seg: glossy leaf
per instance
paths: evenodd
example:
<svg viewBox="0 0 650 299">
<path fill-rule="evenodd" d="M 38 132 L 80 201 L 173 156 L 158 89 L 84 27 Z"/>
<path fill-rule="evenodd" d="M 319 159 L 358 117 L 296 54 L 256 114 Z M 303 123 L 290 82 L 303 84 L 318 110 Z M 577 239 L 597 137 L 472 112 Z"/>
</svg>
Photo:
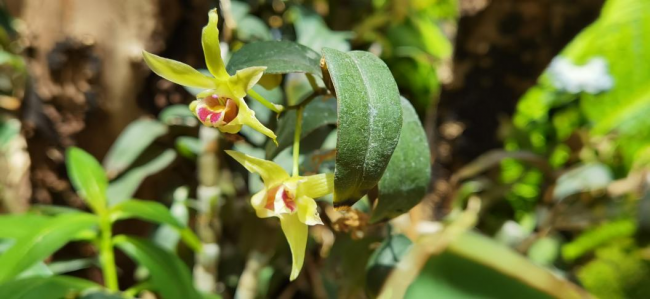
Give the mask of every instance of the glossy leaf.
<svg viewBox="0 0 650 299">
<path fill-rule="evenodd" d="M 83 291 L 100 288 L 100 286 L 90 281 L 74 277 L 62 276 L 52 276 L 50 277 L 33 277 L 6 282 L 0 285 L 0 298 L 7 299 L 33 299 L 56 298 L 72 298 Z"/>
<path fill-rule="evenodd" d="M 97 217 L 93 215 L 85 213 L 71 214 L 55 217 L 35 228 L 14 243 L 7 251 L 0 256 L 0 282 L 7 281 L 15 277 L 24 270 L 45 259 L 71 240 L 75 239 L 79 233 L 97 224 Z"/>
<path fill-rule="evenodd" d="M 379 248 L 377 248 L 370 258 L 367 265 L 366 270 L 367 275 L 366 282 L 367 287 L 370 297 L 373 298 L 377 296 L 386 279 L 392 270 L 397 264 L 405 253 L 411 248 L 413 242 L 404 235 L 400 234 L 396 235 L 390 236 L 384 240 Z"/>
<path fill-rule="evenodd" d="M 106 208 L 106 192 L 108 184 L 108 180 L 102 167 L 96 159 L 88 153 L 81 149 L 76 147 L 71 147 L 67 149 L 66 158 L 66 164 L 69 177 L 75 189 L 94 211 L 100 211 Z"/>
<path fill-rule="evenodd" d="M 147 163 L 141 166 L 135 167 L 110 184 L 107 191 L 110 206 L 112 206 L 129 199 L 133 196 L 144 179 L 150 175 L 157 173 L 171 164 L 176 159 L 176 154 L 172 149 L 168 149 Z"/>
<path fill-rule="evenodd" d="M 328 98 L 319 97 L 315 99 L 306 106 L 303 112 L 303 118 L 301 136 L 301 140 L 322 126 L 337 124 L 337 110 L 336 99 L 330 97 Z M 277 146 L 271 142 L 267 143 L 266 148 L 266 159 L 272 159 L 280 153 L 284 149 L 292 145 L 295 129 L 296 115 L 295 111 L 286 111 L 279 120 L 276 132 L 278 142 Z"/>
<path fill-rule="evenodd" d="M 396 217 L 408 211 L 422 200 L 426 193 L 427 187 L 430 183 L 431 171 L 431 162 L 428 142 L 426 134 L 415 110 L 408 101 L 402 97 L 403 123 L 399 141 L 386 170 L 378 185 L 379 193 L 378 201 L 372 214 L 371 222 L 375 222 Z"/>
<path fill-rule="evenodd" d="M 191 274 L 186 265 L 175 255 L 157 246 L 148 240 L 121 235 L 114 238 L 115 245 L 133 259 L 140 265 L 148 269 L 151 277 L 150 279 L 153 290 L 157 292 L 165 299 L 199 299 L 201 297 L 194 287 Z"/>
<path fill-rule="evenodd" d="M 312 49 L 291 41 L 268 41 L 266 42 L 257 42 L 248 44 L 233 54 L 229 61 L 227 68 L 228 72 L 232 74 L 236 71 L 247 67 L 260 66 L 267 66 L 265 73 L 270 74 L 301 73 L 309 73 L 320 76 L 320 55 Z"/>
<path fill-rule="evenodd" d="M 40 227 L 47 223 L 51 218 L 46 216 L 31 214 L 10 214 L 0 216 L 0 239 L 17 239 L 24 238 L 30 235 L 35 228 Z"/>
<path fill-rule="evenodd" d="M 168 129 L 165 125 L 155 120 L 145 119 L 139 119 L 129 124 L 120 135 L 113 145 L 112 145 L 103 161 L 104 168 L 109 177 L 115 177 L 127 169 L 145 150 L 149 146 L 159 137 L 167 133 Z"/>
<path fill-rule="evenodd" d="M 335 180 L 334 207 L 344 208 L 352 205 L 378 183 L 388 164 L 399 139 L 402 122 L 402 113 L 399 92 L 390 71 L 380 59 L 368 52 L 354 52 L 344 53 L 336 50 L 325 48 L 322 53 L 326 63 L 326 67 L 338 100 L 338 135 Z"/>
</svg>

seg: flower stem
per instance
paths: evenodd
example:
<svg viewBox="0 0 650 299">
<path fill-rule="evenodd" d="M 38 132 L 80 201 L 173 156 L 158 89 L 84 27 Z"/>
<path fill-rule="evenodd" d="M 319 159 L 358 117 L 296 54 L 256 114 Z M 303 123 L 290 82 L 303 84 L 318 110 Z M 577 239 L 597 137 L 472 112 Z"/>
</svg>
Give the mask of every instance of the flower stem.
<svg viewBox="0 0 650 299">
<path fill-rule="evenodd" d="M 282 112 L 285 108 L 281 105 L 278 105 L 271 102 L 267 100 L 258 93 L 252 89 L 248 90 L 248 95 L 252 98 L 259 102 L 266 107 L 275 112 L 278 113 Z"/>
<path fill-rule="evenodd" d="M 302 123 L 304 106 L 300 105 L 297 111 L 296 123 L 294 135 L 293 150 L 293 177 L 297 177 L 299 174 L 299 150 L 301 135 Z"/>
<path fill-rule="evenodd" d="M 102 267 L 102 271 L 106 288 L 112 291 L 119 291 L 119 288 L 114 256 L 113 247 L 111 221 L 107 212 L 105 211 L 100 213 L 100 262 Z"/>
</svg>

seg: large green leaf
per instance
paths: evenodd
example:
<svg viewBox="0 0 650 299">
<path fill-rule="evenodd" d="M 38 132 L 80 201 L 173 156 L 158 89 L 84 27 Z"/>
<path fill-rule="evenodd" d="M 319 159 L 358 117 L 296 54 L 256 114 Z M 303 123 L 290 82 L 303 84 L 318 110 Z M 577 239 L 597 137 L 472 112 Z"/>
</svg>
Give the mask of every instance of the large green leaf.
<svg viewBox="0 0 650 299">
<path fill-rule="evenodd" d="M 155 120 L 147 119 L 139 119 L 129 124 L 124 130 L 109 150 L 103 161 L 104 168 L 109 177 L 114 178 L 128 168 L 153 141 L 159 137 L 167 133 L 168 129 L 164 124 Z"/>
<path fill-rule="evenodd" d="M 470 232 L 466 232 L 450 243 L 448 249 L 441 254 L 432 256 L 426 263 L 419 276 L 409 287 L 405 298 L 422 298 L 434 293 L 441 298 L 581 298 L 589 298 L 588 294 L 570 282 L 556 276 L 547 269 L 532 264 L 529 260 L 506 247 L 484 236 Z M 416 250 L 410 251 L 415 254 Z"/>
<path fill-rule="evenodd" d="M 400 234 L 396 235 L 390 236 L 384 240 L 379 248 L 377 248 L 370 258 L 366 270 L 367 274 L 366 283 L 369 295 L 373 298 L 377 296 L 387 277 L 403 256 L 411 247 L 413 242 L 404 235 Z"/>
<path fill-rule="evenodd" d="M 201 244 L 196 235 L 183 223 L 177 220 L 165 206 L 157 202 L 138 200 L 128 200 L 118 204 L 111 209 L 111 217 L 114 221 L 122 219 L 135 218 L 162 224 L 169 225 L 177 229 L 188 246 L 195 250 L 199 251 Z"/>
<path fill-rule="evenodd" d="M 79 213 L 77 214 L 69 214 L 55 217 L 34 228 L 27 234 L 16 240 L 12 247 L 0 256 L 0 282 L 9 280 L 15 277 L 24 270 L 43 260 L 52 254 L 64 245 L 77 237 L 79 233 L 98 223 L 97 216 L 85 213 Z"/>
<path fill-rule="evenodd" d="M 301 136 L 301 140 L 322 126 L 337 124 L 337 116 L 336 99 L 330 97 L 326 98 L 320 97 L 314 100 L 304 107 Z M 286 111 L 278 122 L 278 127 L 276 131 L 278 146 L 270 142 L 266 144 L 266 159 L 272 159 L 280 153 L 284 149 L 292 145 L 295 129 L 296 115 L 295 111 Z"/>
<path fill-rule="evenodd" d="M 115 245 L 123 251 L 138 263 L 148 269 L 151 276 L 151 284 L 155 291 L 159 293 L 164 299 L 199 299 L 201 297 L 194 287 L 190 272 L 186 265 L 175 255 L 157 246 L 153 243 L 147 240 L 122 235 L 114 238 Z"/>
<path fill-rule="evenodd" d="M 431 176 L 431 164 L 430 153 L 426 134 L 416 112 L 411 104 L 406 99 L 402 98 L 403 121 L 400 139 L 386 170 L 378 185 L 379 193 L 378 201 L 372 214 L 371 222 L 375 222 L 396 217 L 406 212 L 419 203 L 425 195 Z"/>
<path fill-rule="evenodd" d="M 288 41 L 268 41 L 251 43 L 246 45 L 233 54 L 228 63 L 227 69 L 232 75 L 235 71 L 249 67 L 258 66 L 266 66 L 265 74 L 272 74 L 299 73 L 309 73 L 320 76 L 320 55 L 312 49 L 294 42 Z"/>
<path fill-rule="evenodd" d="M 10 214 L 0 216 L 0 239 L 18 239 L 23 238 L 31 234 L 34 228 L 41 227 L 51 219 L 45 216 L 33 214 Z"/>
<path fill-rule="evenodd" d="M 109 205 L 112 206 L 131 198 L 145 178 L 160 171 L 170 165 L 176 159 L 176 154 L 173 149 L 168 149 L 147 163 L 132 169 L 116 180 L 112 182 L 108 187 L 107 193 L 109 201 Z"/>
<path fill-rule="evenodd" d="M 0 298 L 7 299 L 34 299 L 65 298 L 74 298 L 83 291 L 93 289 L 99 289 L 100 286 L 90 281 L 74 277 L 62 276 L 51 276 L 49 277 L 33 277 L 22 279 L 9 281 L 0 285 Z"/>
<path fill-rule="evenodd" d="M 100 211 L 106 208 L 106 192 L 108 184 L 108 180 L 102 167 L 96 159 L 88 153 L 81 149 L 76 147 L 68 148 L 66 157 L 67 159 L 66 163 L 68 174 L 73 185 L 77 191 L 87 202 L 94 211 Z"/>
<path fill-rule="evenodd" d="M 402 123 L 402 111 L 398 89 L 390 71 L 382 61 L 371 53 L 357 51 L 346 53 L 337 50 L 325 48 L 322 53 L 326 63 L 325 78 L 330 78 L 338 100 L 338 136 L 335 178 L 334 206 L 338 208 L 349 207 L 368 192 L 372 188 L 376 186 L 388 164 L 399 139 Z"/>
</svg>

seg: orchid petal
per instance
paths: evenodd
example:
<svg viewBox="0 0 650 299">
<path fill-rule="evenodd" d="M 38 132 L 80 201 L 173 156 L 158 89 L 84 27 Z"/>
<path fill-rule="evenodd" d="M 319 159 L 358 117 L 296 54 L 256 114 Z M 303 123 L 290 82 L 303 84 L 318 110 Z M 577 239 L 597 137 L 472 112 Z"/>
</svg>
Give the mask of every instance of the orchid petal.
<svg viewBox="0 0 650 299">
<path fill-rule="evenodd" d="M 192 87 L 209 89 L 210 88 L 215 88 L 215 84 L 214 79 L 205 75 L 188 65 L 180 62 L 158 56 L 145 51 L 142 52 L 144 60 L 151 70 L 158 75 L 170 81 L 180 85 Z"/>
<path fill-rule="evenodd" d="M 261 176 L 267 189 L 275 186 L 285 181 L 289 176 L 283 168 L 274 162 L 256 158 L 245 154 L 230 150 L 226 150 L 226 153 L 235 159 L 250 172 L 257 173 Z"/>
<path fill-rule="evenodd" d="M 334 176 L 331 172 L 326 174 L 322 174 L 300 177 L 300 181 L 297 188 L 297 197 L 306 196 L 312 198 L 318 198 L 324 196 L 333 192 L 334 188 L 334 184 L 333 182 Z"/>
<path fill-rule="evenodd" d="M 277 137 L 274 132 L 263 125 L 255 116 L 255 112 L 250 109 L 246 103 L 242 98 L 234 98 L 235 103 L 237 104 L 239 109 L 238 116 L 228 124 L 224 126 L 219 128 L 222 132 L 234 134 L 241 130 L 242 125 L 246 125 L 263 134 L 272 139 L 277 144 L 276 138 Z"/>
<path fill-rule="evenodd" d="M 305 252 L 307 243 L 308 231 L 308 226 L 300 221 L 299 217 L 295 214 L 284 214 L 280 217 L 281 227 L 289 244 L 292 254 L 292 268 L 290 276 L 290 280 L 295 280 L 300 272 L 304 262 Z"/>
<path fill-rule="evenodd" d="M 266 208 L 265 209 L 267 192 L 266 190 L 263 190 L 259 192 L 252 196 L 251 200 L 251 204 L 254 209 L 258 218 L 267 218 L 275 216 L 278 216 L 274 212 Z"/>
<path fill-rule="evenodd" d="M 312 198 L 306 196 L 302 196 L 298 198 L 297 203 L 298 206 L 297 213 L 300 221 L 308 225 L 316 225 L 318 224 L 322 225 L 323 223 L 319 215 L 316 201 Z"/>
<path fill-rule="evenodd" d="M 206 64 L 210 72 L 215 78 L 226 79 L 229 77 L 222 59 L 219 38 L 219 31 L 217 26 L 218 20 L 218 15 L 216 9 L 212 9 L 209 13 L 209 23 L 203 28 L 202 37 L 202 43 Z"/>
<path fill-rule="evenodd" d="M 267 67 L 247 67 L 249 68 L 242 69 L 236 72 L 236 74 L 229 79 L 230 86 L 234 93 L 236 97 L 244 97 L 247 91 L 251 89 L 261 78 Z"/>
</svg>

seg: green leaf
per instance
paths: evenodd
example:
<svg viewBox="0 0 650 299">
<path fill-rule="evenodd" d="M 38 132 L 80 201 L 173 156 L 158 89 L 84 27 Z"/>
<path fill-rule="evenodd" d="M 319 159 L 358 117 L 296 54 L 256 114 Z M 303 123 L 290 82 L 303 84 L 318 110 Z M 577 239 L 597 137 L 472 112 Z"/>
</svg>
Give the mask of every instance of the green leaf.
<svg viewBox="0 0 650 299">
<path fill-rule="evenodd" d="M 76 271 L 89 268 L 92 266 L 99 266 L 97 262 L 96 258 L 81 258 L 79 259 L 65 260 L 52 262 L 47 265 L 51 272 L 55 274 L 62 274 Z"/>
<path fill-rule="evenodd" d="M 553 190 L 553 200 L 560 201 L 572 195 L 606 188 L 613 180 L 613 176 L 611 171 L 606 165 L 598 163 L 591 163 L 589 164 L 579 165 L 564 173 L 557 179 L 555 187 Z"/>
<path fill-rule="evenodd" d="M 113 182 L 108 187 L 107 193 L 109 200 L 109 205 L 112 206 L 131 198 L 145 178 L 160 171 L 170 165 L 176 159 L 176 154 L 173 149 L 168 149 L 142 166 L 135 167 Z"/>
<path fill-rule="evenodd" d="M 256 66 L 266 66 L 265 74 L 305 73 L 310 73 L 316 75 L 321 76 L 320 63 L 320 55 L 313 50 L 297 43 L 288 41 L 269 41 L 265 42 L 258 42 L 247 44 L 233 54 L 229 61 L 227 68 L 228 72 L 232 74 L 236 71 L 244 68 Z"/>
<path fill-rule="evenodd" d="M 298 43 L 305 45 L 316 51 L 320 51 L 325 47 L 336 49 L 342 51 L 348 51 L 350 47 L 348 40 L 354 36 L 352 32 L 344 31 L 331 31 L 320 15 L 315 12 L 308 10 L 298 6 L 294 6 L 289 11 L 289 15 L 294 21 L 297 39 Z"/>
<path fill-rule="evenodd" d="M 100 286 L 90 281 L 74 277 L 62 276 L 52 276 L 50 277 L 33 277 L 22 279 L 9 281 L 0 285 L 0 298 L 7 299 L 36 299 L 59 298 L 72 298 L 83 291 L 97 288 L 98 290 Z"/>
<path fill-rule="evenodd" d="M 336 99 L 331 97 L 326 98 L 322 97 L 318 97 L 304 107 L 301 136 L 301 140 L 322 126 L 337 124 L 337 107 Z M 286 148 L 292 145 L 295 129 L 296 115 L 295 111 L 286 111 L 279 120 L 276 132 L 278 145 L 271 142 L 267 143 L 266 148 L 266 159 L 271 160 Z"/>
<path fill-rule="evenodd" d="M 81 149 L 76 147 L 70 147 L 67 151 L 66 156 L 67 160 L 66 163 L 68 174 L 73 185 L 82 198 L 84 198 L 90 207 L 96 212 L 104 210 L 106 206 L 106 192 L 108 184 L 108 180 L 104 171 L 98 161 L 88 153 Z"/>
<path fill-rule="evenodd" d="M 53 218 L 44 223 L 40 226 L 34 228 L 27 234 L 19 239 L 4 253 L 0 257 L 0 282 L 7 281 L 15 277 L 26 269 L 43 260 L 52 254 L 68 242 L 76 238 L 79 233 L 97 224 L 99 219 L 94 215 L 83 213 L 77 214 L 68 214 Z"/>
<path fill-rule="evenodd" d="M 110 212 L 112 221 L 115 221 L 124 219 L 135 218 L 149 221 L 157 223 L 170 225 L 180 229 L 185 228 L 185 225 L 176 220 L 171 214 L 167 208 L 167 207 L 160 203 L 152 201 L 136 200 L 128 200 L 120 203 L 111 208 Z"/>
<path fill-rule="evenodd" d="M 159 137 L 166 134 L 168 130 L 167 126 L 155 120 L 147 119 L 139 119 L 129 124 L 110 148 L 103 162 L 104 167 L 108 177 L 113 178 L 127 169 L 140 155 L 150 145 Z"/>
<path fill-rule="evenodd" d="M 431 163 L 429 147 L 426 134 L 416 112 L 411 104 L 402 97 L 403 123 L 399 141 L 386 170 L 378 185 L 379 192 L 378 201 L 372 214 L 371 223 L 396 217 L 408 211 L 422 200 L 425 195 L 431 176 Z"/>
<path fill-rule="evenodd" d="M 40 227 L 47 223 L 51 218 L 46 216 L 31 214 L 11 214 L 0 216 L 0 239 L 20 239 L 29 236 L 35 228 Z"/>
<path fill-rule="evenodd" d="M 138 238 L 121 235 L 114 238 L 114 244 L 138 263 L 148 269 L 151 276 L 151 283 L 155 291 L 159 293 L 164 299 L 199 299 L 201 297 L 194 287 L 191 274 L 186 265 L 175 255 L 157 246 L 150 241 Z"/>
<path fill-rule="evenodd" d="M 392 270 L 397 264 L 405 253 L 410 249 L 413 243 L 404 235 L 400 234 L 396 235 L 390 236 L 382 242 L 381 246 L 373 253 L 369 260 L 366 268 L 367 278 L 366 285 L 371 298 L 375 298 L 379 293 L 386 279 Z"/>
<path fill-rule="evenodd" d="M 357 51 L 346 53 L 331 49 L 325 48 L 323 54 L 328 72 L 338 101 L 338 135 L 335 180 L 334 206 L 340 208 L 349 207 L 368 192 L 372 188 L 376 186 L 388 164 L 399 139 L 402 122 L 402 113 L 399 92 L 390 71 L 382 61 L 371 53 Z"/>
<path fill-rule="evenodd" d="M 175 144 L 176 149 L 182 156 L 187 158 L 194 159 L 201 153 L 203 146 L 201 140 L 195 137 L 187 136 L 181 136 L 176 139 Z"/>
<path fill-rule="evenodd" d="M 159 121 L 167 125 L 180 125 L 189 126 L 193 127 L 198 125 L 198 121 L 196 117 L 191 112 L 188 105 L 177 104 L 169 106 L 163 109 L 158 116 Z M 203 91 L 202 89 L 198 92 Z"/>
<path fill-rule="evenodd" d="M 535 265 L 525 258 L 509 248 L 497 243 L 486 237 L 476 233 L 466 232 L 450 243 L 446 251 L 441 254 L 430 257 L 418 277 L 409 287 L 405 298 L 424 298 L 434 293 L 441 298 L 584 298 L 590 298 L 587 293 L 570 282 L 559 277 L 544 268 Z M 415 246 L 409 254 L 417 252 Z"/>
</svg>

